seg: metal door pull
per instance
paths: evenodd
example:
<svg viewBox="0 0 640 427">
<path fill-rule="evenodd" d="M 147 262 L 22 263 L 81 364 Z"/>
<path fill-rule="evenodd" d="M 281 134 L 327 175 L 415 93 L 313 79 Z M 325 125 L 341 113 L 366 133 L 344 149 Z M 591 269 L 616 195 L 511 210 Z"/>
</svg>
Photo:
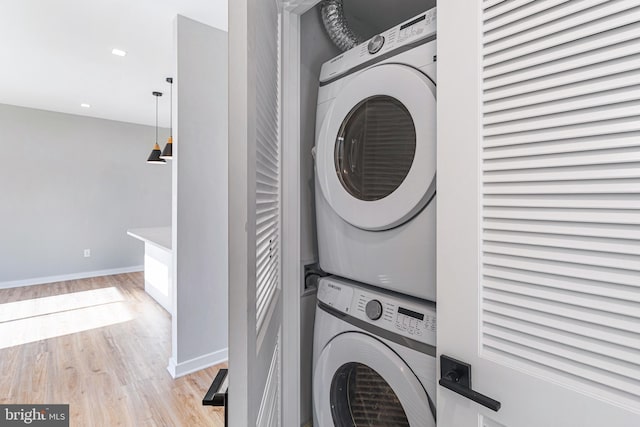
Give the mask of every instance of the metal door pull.
<svg viewBox="0 0 640 427">
<path fill-rule="evenodd" d="M 441 354 L 440 361 L 440 365 L 441 377 L 439 381 L 440 385 L 450 390 L 476 402 L 496 412 L 502 407 L 500 402 L 475 391 L 471 387 L 471 365 Z"/>
<path fill-rule="evenodd" d="M 220 406 L 224 407 L 224 420 L 225 418 L 224 426 L 228 427 L 228 383 L 229 385 L 228 369 L 220 369 L 218 372 L 205 396 L 202 401 L 202 405 L 207 406 Z"/>
</svg>

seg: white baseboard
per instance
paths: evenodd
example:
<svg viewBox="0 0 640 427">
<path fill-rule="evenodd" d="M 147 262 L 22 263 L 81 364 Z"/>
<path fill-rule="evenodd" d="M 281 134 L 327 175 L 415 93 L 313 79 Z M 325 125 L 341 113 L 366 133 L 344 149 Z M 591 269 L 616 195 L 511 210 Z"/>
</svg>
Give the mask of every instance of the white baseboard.
<svg viewBox="0 0 640 427">
<path fill-rule="evenodd" d="M 20 280 L 0 282 L 0 289 L 4 289 L 18 287 L 45 284 L 72 280 L 76 280 L 88 278 L 120 274 L 145 271 L 143 264 L 134 266 L 112 269 L 76 273 L 64 275 L 40 277 Z"/>
<path fill-rule="evenodd" d="M 220 350 L 197 357 L 177 364 L 174 358 L 170 358 L 167 369 L 173 378 L 177 378 L 227 361 L 228 359 L 228 347 Z"/>
</svg>

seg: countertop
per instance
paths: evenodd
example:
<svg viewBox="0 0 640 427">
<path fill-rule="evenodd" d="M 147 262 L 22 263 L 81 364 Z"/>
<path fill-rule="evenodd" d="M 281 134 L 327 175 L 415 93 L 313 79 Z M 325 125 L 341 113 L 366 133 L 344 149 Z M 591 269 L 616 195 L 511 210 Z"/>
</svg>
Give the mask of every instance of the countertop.
<svg viewBox="0 0 640 427">
<path fill-rule="evenodd" d="M 164 227 L 157 227 L 135 228 L 127 230 L 127 234 L 133 237 L 168 251 L 172 251 L 171 226 L 166 226 Z"/>
</svg>

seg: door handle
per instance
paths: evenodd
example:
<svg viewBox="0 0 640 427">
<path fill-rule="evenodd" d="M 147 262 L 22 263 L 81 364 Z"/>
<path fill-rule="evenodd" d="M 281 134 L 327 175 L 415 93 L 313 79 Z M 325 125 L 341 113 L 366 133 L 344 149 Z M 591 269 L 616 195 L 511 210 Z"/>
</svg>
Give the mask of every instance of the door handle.
<svg viewBox="0 0 640 427">
<path fill-rule="evenodd" d="M 202 401 L 203 406 L 207 405 L 212 406 L 224 407 L 224 426 L 228 427 L 228 384 L 229 380 L 228 373 L 228 369 L 220 369 L 213 381 L 213 382 Z"/>
<path fill-rule="evenodd" d="M 471 386 L 471 365 L 457 360 L 445 355 L 440 355 L 440 365 L 441 377 L 439 381 L 440 385 L 471 400 L 492 410 L 497 412 L 501 406 L 500 402 L 473 390 Z"/>
<path fill-rule="evenodd" d="M 355 172 L 357 164 L 356 160 L 354 157 L 354 152 L 358 143 L 358 139 L 354 138 L 351 140 L 350 153 L 350 168 L 352 173 Z"/>
</svg>

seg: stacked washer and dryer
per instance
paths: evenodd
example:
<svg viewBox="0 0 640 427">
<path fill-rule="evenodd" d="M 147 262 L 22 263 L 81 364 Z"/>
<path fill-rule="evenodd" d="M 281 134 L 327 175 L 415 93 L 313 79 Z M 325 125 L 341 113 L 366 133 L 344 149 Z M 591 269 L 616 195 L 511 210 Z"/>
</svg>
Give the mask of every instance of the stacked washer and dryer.
<svg viewBox="0 0 640 427">
<path fill-rule="evenodd" d="M 320 280 L 314 337 L 313 374 L 314 426 L 319 427 L 386 426 L 435 427 L 436 363 L 436 269 L 436 12 L 431 9 L 347 51 L 322 66 L 317 110 L 315 158 L 316 176 L 316 214 L 320 268 L 333 275 Z"/>
</svg>

